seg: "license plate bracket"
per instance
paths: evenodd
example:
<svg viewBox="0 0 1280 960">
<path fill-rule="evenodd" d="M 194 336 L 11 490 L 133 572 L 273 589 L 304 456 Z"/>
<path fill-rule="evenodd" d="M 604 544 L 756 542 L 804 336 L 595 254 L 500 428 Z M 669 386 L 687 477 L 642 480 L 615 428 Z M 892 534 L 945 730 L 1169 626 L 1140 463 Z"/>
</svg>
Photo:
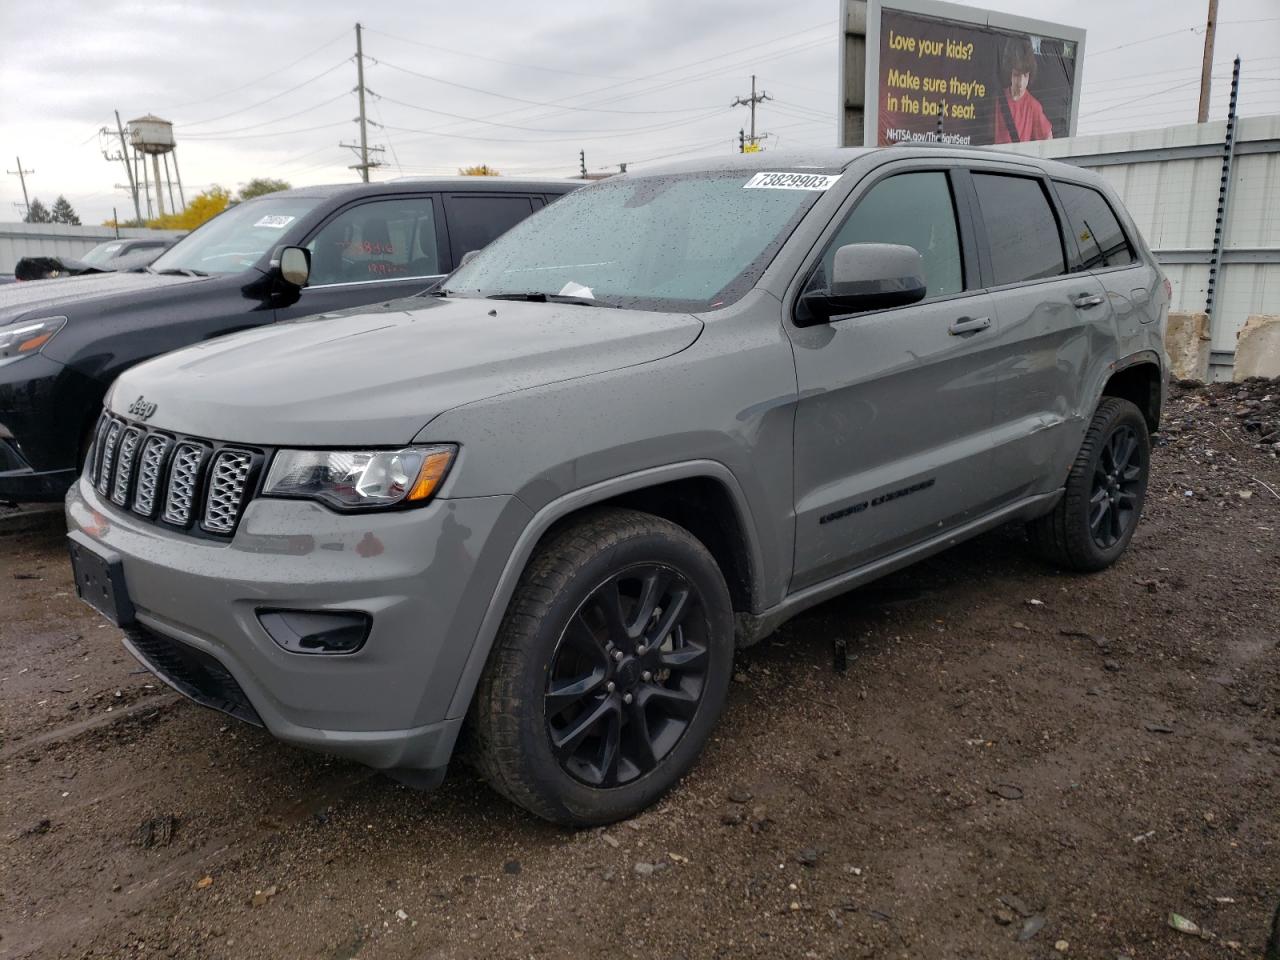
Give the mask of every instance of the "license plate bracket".
<svg viewBox="0 0 1280 960">
<path fill-rule="evenodd" d="M 135 621 L 135 610 L 126 586 L 122 562 L 118 555 L 103 550 L 78 531 L 68 533 L 68 543 L 77 593 L 82 600 L 118 627 L 128 626 Z"/>
</svg>

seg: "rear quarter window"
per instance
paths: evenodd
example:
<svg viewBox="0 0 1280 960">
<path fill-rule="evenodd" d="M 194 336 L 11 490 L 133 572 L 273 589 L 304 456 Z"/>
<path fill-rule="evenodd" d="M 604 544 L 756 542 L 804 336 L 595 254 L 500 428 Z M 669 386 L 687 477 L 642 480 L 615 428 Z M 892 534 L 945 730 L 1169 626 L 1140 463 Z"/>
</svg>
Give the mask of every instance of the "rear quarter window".
<svg viewBox="0 0 1280 960">
<path fill-rule="evenodd" d="M 1111 205 L 1099 191 L 1085 186 L 1059 181 L 1054 181 L 1080 252 L 1081 262 L 1078 269 L 1085 270 L 1127 265 L 1136 262 L 1136 256 Z"/>
</svg>

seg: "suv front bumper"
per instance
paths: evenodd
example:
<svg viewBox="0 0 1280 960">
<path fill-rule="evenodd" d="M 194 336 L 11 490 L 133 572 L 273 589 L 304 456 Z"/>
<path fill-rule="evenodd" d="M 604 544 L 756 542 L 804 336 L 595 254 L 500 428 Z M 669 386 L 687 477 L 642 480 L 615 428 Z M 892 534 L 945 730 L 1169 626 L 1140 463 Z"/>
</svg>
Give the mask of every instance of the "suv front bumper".
<svg viewBox="0 0 1280 960">
<path fill-rule="evenodd" d="M 505 562 L 531 512 L 511 496 L 439 500 L 422 509 L 342 515 L 310 501 L 259 498 L 248 505 L 232 541 L 212 541 L 142 521 L 106 502 L 82 478 L 67 497 L 68 529 L 89 540 L 100 552 L 118 557 L 137 622 L 126 630 L 126 645 L 143 663 L 183 694 L 252 722 L 254 714 L 276 738 L 387 770 L 439 770 L 447 764 L 463 719 L 446 715 Z M 335 655 L 290 652 L 275 643 L 257 617 L 261 609 L 360 611 L 373 621 L 367 640 L 356 653 Z"/>
<path fill-rule="evenodd" d="M 0 499 L 28 502 L 60 502 L 76 478 L 76 458 L 85 424 L 100 407 L 103 388 L 95 381 L 39 353 L 0 365 Z"/>
</svg>

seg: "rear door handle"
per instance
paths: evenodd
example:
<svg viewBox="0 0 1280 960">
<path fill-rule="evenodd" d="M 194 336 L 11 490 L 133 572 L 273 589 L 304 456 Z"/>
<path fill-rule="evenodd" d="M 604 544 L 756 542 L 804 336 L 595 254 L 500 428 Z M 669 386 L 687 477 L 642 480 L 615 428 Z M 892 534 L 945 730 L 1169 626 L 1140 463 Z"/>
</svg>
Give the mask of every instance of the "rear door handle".
<svg viewBox="0 0 1280 960">
<path fill-rule="evenodd" d="M 990 317 L 961 317 L 951 322 L 948 328 L 950 335 L 960 335 L 977 332 L 988 328 L 992 325 Z"/>
<path fill-rule="evenodd" d="M 1094 294 L 1078 294 L 1073 297 L 1071 301 L 1074 307 L 1081 309 L 1085 309 L 1100 305 L 1106 301 L 1104 297 Z"/>
</svg>

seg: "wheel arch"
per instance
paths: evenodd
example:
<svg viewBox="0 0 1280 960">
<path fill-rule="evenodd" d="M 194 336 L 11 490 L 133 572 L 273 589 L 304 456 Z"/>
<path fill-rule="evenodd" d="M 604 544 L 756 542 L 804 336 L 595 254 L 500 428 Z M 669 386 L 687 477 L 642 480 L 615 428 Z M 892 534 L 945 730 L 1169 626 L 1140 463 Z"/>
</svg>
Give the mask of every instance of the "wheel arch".
<svg viewBox="0 0 1280 960">
<path fill-rule="evenodd" d="M 1165 381 L 1164 368 L 1160 357 L 1153 351 L 1142 351 L 1113 364 L 1095 402 L 1095 407 L 1107 396 L 1128 400 L 1142 412 L 1151 432 L 1157 432 L 1159 426 L 1165 393 Z"/>
<path fill-rule="evenodd" d="M 735 612 L 752 612 L 762 599 L 762 559 L 746 497 L 730 468 L 716 461 L 697 460 L 651 468 L 605 481 L 565 494 L 539 509 L 522 531 L 503 569 L 450 702 L 447 717 L 460 718 L 466 714 L 503 619 L 520 578 L 539 545 L 552 533 L 585 511 L 611 505 L 649 512 L 686 528 L 708 548 L 726 580 Z"/>
</svg>

